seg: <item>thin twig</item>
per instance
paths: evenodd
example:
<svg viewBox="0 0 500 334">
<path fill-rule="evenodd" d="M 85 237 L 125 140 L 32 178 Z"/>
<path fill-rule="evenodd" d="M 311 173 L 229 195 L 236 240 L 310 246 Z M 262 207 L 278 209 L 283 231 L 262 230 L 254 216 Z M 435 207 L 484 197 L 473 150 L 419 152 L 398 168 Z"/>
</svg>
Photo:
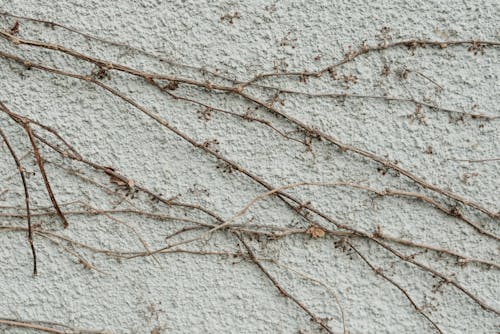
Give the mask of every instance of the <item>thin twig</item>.
<svg viewBox="0 0 500 334">
<path fill-rule="evenodd" d="M 248 253 L 250 258 L 261 271 L 272 283 L 280 293 L 283 296 L 289 299 L 302 309 L 305 313 L 309 315 L 313 321 L 317 323 L 318 325 L 329 333 L 334 333 L 323 320 L 318 317 L 301 302 L 285 290 L 279 283 L 274 276 L 272 276 L 266 268 L 259 261 L 250 247 L 246 242 L 242 236 L 237 233 L 233 234 L 238 238 L 245 248 Z"/>
<path fill-rule="evenodd" d="M 4 131 L 0 127 L 0 135 L 5 143 L 11 155 L 15 162 L 20 176 L 22 181 L 24 192 L 26 211 L 26 216 L 28 228 L 28 241 L 30 245 L 31 250 L 33 259 L 33 275 L 37 276 L 37 260 L 36 253 L 33 240 L 33 236 L 31 220 L 30 199 L 29 192 L 26 180 L 24 173 L 24 169 L 21 164 L 20 160 L 19 160 Z"/>
</svg>

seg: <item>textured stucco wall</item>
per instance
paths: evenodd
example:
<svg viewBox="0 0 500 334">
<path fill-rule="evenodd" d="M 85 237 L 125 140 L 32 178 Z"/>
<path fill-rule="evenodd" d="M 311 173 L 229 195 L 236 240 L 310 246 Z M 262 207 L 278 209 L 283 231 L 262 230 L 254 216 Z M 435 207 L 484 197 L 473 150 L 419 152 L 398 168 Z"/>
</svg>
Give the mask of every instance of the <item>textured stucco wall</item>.
<svg viewBox="0 0 500 334">
<path fill-rule="evenodd" d="M 500 39 L 499 1 L 241 1 L 0 1 L 0 10 L 62 23 L 94 35 L 130 44 L 184 64 L 205 66 L 244 80 L 286 62 L 288 71 L 321 68 L 342 58 L 350 46 L 380 43 L 381 28 L 389 26 L 391 39 Z M 281 297 L 254 264 L 236 259 L 179 254 L 158 255 L 159 263 L 151 258 L 118 261 L 78 249 L 79 253 L 108 274 L 86 270 L 59 247 L 39 237 L 34 239 L 39 255 L 39 277 L 31 277 L 31 259 L 24 233 L 0 233 L 0 317 L 52 321 L 80 328 L 104 329 L 116 333 L 149 333 L 156 328 L 165 333 L 316 333 L 318 329 L 296 305 Z M 120 100 L 88 84 L 26 69 L 0 58 L 0 99 L 16 112 L 38 119 L 60 131 L 82 154 L 105 165 L 112 165 L 137 182 L 167 196 L 181 193 L 183 200 L 206 205 L 227 219 L 263 190 L 238 173 L 222 173 L 217 163 Z M 500 156 L 499 121 L 455 120 L 446 113 L 423 108 L 425 123 L 411 118 L 415 105 L 363 99 L 334 100 L 287 96 L 281 110 L 350 144 L 355 145 L 395 160 L 431 183 L 475 200 L 491 210 L 500 210 L 500 162 L 471 163 L 449 160 L 455 158 L 491 158 Z M 314 143 L 314 155 L 295 142 L 285 140 L 261 125 L 214 113 L 209 123 L 198 118 L 199 107 L 173 100 L 146 86 L 142 80 L 115 73 L 109 82 L 199 141 L 217 138 L 220 152 L 277 186 L 300 181 L 323 182 L 354 181 L 382 189 L 393 186 L 412 191 L 419 189 L 403 178 L 377 172 L 377 165 L 350 154 L 341 154 L 329 144 Z M 443 49 L 394 49 L 362 57 L 338 70 L 339 75 L 355 75 L 358 81 L 347 88 L 343 82 L 328 80 L 277 80 L 271 83 L 301 90 L 409 97 L 452 109 L 499 115 L 500 49 L 487 49 L 485 55 L 475 55 L 462 46 Z M 291 238 L 252 244 L 259 256 L 274 258 L 328 284 L 338 296 L 344 308 L 349 333 L 427 333 L 433 330 L 396 288 L 377 276 L 353 254 L 337 250 L 332 239 Z M 329 189 L 311 187 L 289 190 L 343 222 L 372 233 L 378 224 L 386 233 L 453 250 L 484 259 L 498 259 L 498 244 L 477 234 L 473 229 L 425 204 L 402 198 L 380 199 L 372 206 L 371 195 L 347 188 Z M 428 274 L 401 263 L 376 246 L 356 241 L 369 258 L 409 291 L 420 306 L 438 323 L 445 333 L 497 333 L 499 316 L 485 311 L 450 285 L 432 293 L 436 281 Z M 179 74 L 204 80 L 196 71 L 163 64 L 148 57 L 38 24 L 21 21 L 20 36 L 63 44 L 95 56 L 158 72 Z M 131 229 L 103 217 L 70 216 L 70 228 L 63 231 L 57 218 L 40 218 L 35 222 L 74 239 L 102 248 L 141 250 L 142 245 Z M 500 276 L 497 270 L 471 264 L 463 267 L 429 253 L 418 257 L 454 278 L 491 305 L 500 309 Z M 330 318 L 330 327 L 341 333 L 338 308 L 332 295 L 321 286 L 269 264 L 269 268 L 282 284 L 321 317 Z M 58 199 L 64 203 L 81 200 L 102 208 L 114 205 L 106 193 L 48 163 L 47 169 Z M 16 47 L 1 39 L 0 49 L 61 68 L 87 73 L 93 68 L 68 56 L 26 47 Z M 254 217 L 253 223 L 287 226 L 304 224 L 276 199 L 268 199 L 255 206 L 241 221 Z M 0 194 L 0 205 L 23 205 L 22 191 L 12 162 L 3 145 L 0 149 Z M 166 244 L 162 239 L 182 224 L 122 215 L 154 249 Z M 237 112 L 251 105 L 226 95 L 208 94 L 182 87 L 180 92 Z M 193 248 L 237 251 L 233 236 L 219 234 Z M 29 149 L 21 130 L 1 115 L 0 124 L 21 154 Z M 34 205 L 49 205 L 39 173 L 29 178 Z M 499 231 L 497 222 L 470 211 L 464 211 L 491 231 Z M 445 88 L 439 92 L 434 84 L 412 71 L 404 81 L 396 74 L 405 68 L 425 74 Z M 104 184 L 108 179 L 75 163 L 69 163 Z M 4 218 L 0 224 L 24 226 L 24 221 Z M 225 14 L 240 13 L 232 24 L 219 18 Z M 1 29 L 11 27 L 14 19 L 0 17 Z M 271 118 L 284 131 L 295 130 L 282 120 Z M 30 156 L 23 158 L 29 172 L 37 170 Z M 0 326 L 0 332 L 20 334 L 24 331 Z M 47 159 L 61 162 L 59 157 L 44 150 Z M 388 76 L 381 75 L 385 64 L 392 69 Z M 176 213 L 158 205 L 153 210 Z M 424 153 L 431 145 L 433 154 Z"/>
</svg>

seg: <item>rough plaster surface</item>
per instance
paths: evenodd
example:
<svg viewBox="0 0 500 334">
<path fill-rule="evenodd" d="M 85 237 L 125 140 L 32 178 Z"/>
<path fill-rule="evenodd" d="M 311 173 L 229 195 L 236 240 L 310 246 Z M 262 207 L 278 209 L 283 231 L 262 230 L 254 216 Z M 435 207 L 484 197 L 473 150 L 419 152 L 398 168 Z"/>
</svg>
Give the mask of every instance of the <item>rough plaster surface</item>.
<svg viewBox="0 0 500 334">
<path fill-rule="evenodd" d="M 381 27 L 391 27 L 388 36 L 395 40 L 415 37 L 430 39 L 499 39 L 499 1 L 276 1 L 215 2 L 211 1 L 0 1 L 0 10 L 62 23 L 92 34 L 153 51 L 177 62 L 216 69 L 243 80 L 287 63 L 287 70 L 318 69 L 341 58 L 350 46 L 380 43 Z M 297 306 L 283 298 L 252 263 L 226 258 L 176 254 L 131 260 L 121 262 L 81 250 L 77 251 L 108 275 L 86 270 L 60 247 L 40 238 L 34 239 L 39 253 L 40 276 L 32 278 L 30 252 L 23 233 L 0 233 L 0 317 L 60 322 L 78 328 L 104 329 L 116 333 L 149 333 L 155 328 L 168 333 L 314 333 L 319 331 Z M 88 84 L 26 69 L 0 58 L 0 99 L 16 112 L 38 119 L 60 131 L 84 155 L 100 163 L 112 165 L 135 181 L 167 196 L 182 193 L 183 200 L 206 205 L 227 219 L 263 189 L 237 173 L 222 173 L 219 164 L 116 98 Z M 455 120 L 445 113 L 424 109 L 425 125 L 409 116 L 415 113 L 415 105 L 363 99 L 333 100 L 288 96 L 282 110 L 340 139 L 394 160 L 431 182 L 476 201 L 493 210 L 499 210 L 500 191 L 499 161 L 476 164 L 449 160 L 453 158 L 491 158 L 500 156 L 498 121 Z M 115 73 L 109 82 L 199 141 L 217 138 L 219 151 L 276 186 L 301 181 L 358 181 L 382 189 L 390 185 L 413 191 L 419 189 L 401 177 L 377 172 L 377 165 L 350 154 L 342 154 L 325 143 L 314 143 L 314 155 L 295 142 L 287 141 L 261 125 L 214 113 L 209 123 L 199 119 L 198 107 L 167 98 L 135 78 Z M 351 86 L 325 78 L 304 84 L 295 79 L 269 82 L 296 89 L 410 97 L 431 102 L 447 108 L 499 115 L 500 50 L 494 48 L 475 56 L 463 46 L 444 49 L 393 50 L 362 57 L 337 72 L 359 78 Z M 354 255 L 334 248 L 334 240 L 297 237 L 276 241 L 252 242 L 259 256 L 275 258 L 329 285 L 343 303 L 349 333 L 432 333 L 429 323 L 419 316 L 397 289 L 375 275 Z M 479 236 L 474 230 L 424 204 L 407 199 L 389 198 L 375 201 L 365 193 L 345 188 L 328 189 L 308 187 L 290 191 L 341 221 L 372 232 L 378 224 L 387 233 L 446 248 L 484 259 L 498 260 L 498 244 Z M 497 333 L 499 318 L 483 310 L 449 285 L 432 293 L 435 278 L 398 261 L 379 248 L 357 240 L 356 244 L 376 264 L 382 267 L 422 305 L 446 333 Z M 100 57 L 145 69 L 202 79 L 195 71 L 162 63 L 134 52 L 89 41 L 76 35 L 39 24 L 21 23 L 21 36 L 59 43 Z M 70 229 L 63 230 L 56 218 L 37 219 L 37 223 L 72 238 L 102 248 L 142 250 L 138 237 L 128 228 L 102 217 L 70 216 Z M 452 276 L 491 305 L 500 308 L 500 277 L 498 271 L 475 265 L 461 267 L 429 253 L 418 258 Z M 340 333 L 339 311 L 330 292 L 291 272 L 268 265 L 281 283 L 316 313 L 329 319 L 330 327 Z M 102 208 L 112 207 L 115 198 L 50 164 L 46 167 L 60 202 L 82 200 Z M 304 226 L 302 222 L 276 199 L 268 199 L 255 206 L 241 221 L 283 226 Z M 4 147 L 0 148 L 0 194 L 0 205 L 21 205 L 24 197 L 12 162 Z M 87 73 L 93 68 L 64 55 L 25 47 L 17 48 L 2 40 L 0 49 L 62 68 Z M 153 248 L 164 246 L 163 238 L 181 225 L 122 215 L 121 219 L 134 226 Z M 245 110 L 251 106 L 237 99 L 181 88 L 183 93 L 231 110 Z M 195 249 L 236 250 L 234 238 L 221 234 L 191 247 Z M 19 152 L 27 152 L 28 144 L 20 129 L 2 115 L 0 125 L 8 133 Z M 50 205 L 38 174 L 29 178 L 35 206 Z M 403 81 L 396 74 L 404 68 L 426 74 L 445 88 L 440 93 L 432 83 L 413 72 Z M 498 223 L 465 211 L 491 231 L 499 232 Z M 105 184 L 109 180 L 77 164 L 67 163 Z M 285 131 L 295 130 L 280 119 L 269 118 Z M 233 24 L 219 18 L 225 14 L 239 12 Z M 29 155 L 23 159 L 29 171 L 37 171 Z M 176 213 L 159 205 L 144 206 L 159 212 Z M 1 17 L 1 28 L 11 27 L 14 20 Z M 26 331 L 0 327 L 0 332 L 21 334 Z M 23 221 L 4 219 L 1 223 L 25 225 Z M 44 150 L 47 159 L 60 162 L 60 158 Z M 391 66 L 390 76 L 381 76 L 385 64 Z M 434 154 L 424 153 L 430 145 Z"/>
</svg>

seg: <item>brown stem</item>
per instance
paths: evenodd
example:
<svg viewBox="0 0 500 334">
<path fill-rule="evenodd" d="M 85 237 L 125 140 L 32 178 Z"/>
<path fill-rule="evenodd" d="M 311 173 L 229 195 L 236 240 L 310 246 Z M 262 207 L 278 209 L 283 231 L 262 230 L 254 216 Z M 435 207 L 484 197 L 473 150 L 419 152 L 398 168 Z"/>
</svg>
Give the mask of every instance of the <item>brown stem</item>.
<svg viewBox="0 0 500 334">
<path fill-rule="evenodd" d="M 274 276 L 272 276 L 266 268 L 259 261 L 250 247 L 246 242 L 242 236 L 237 233 L 233 233 L 239 240 L 243 245 L 248 253 L 250 258 L 267 278 L 269 279 L 282 296 L 286 297 L 292 301 L 298 306 L 307 314 L 311 317 L 311 319 L 329 333 L 333 334 L 333 331 L 325 324 L 323 320 L 318 317 L 301 302 L 296 298 L 286 291 L 279 283 Z"/>
<path fill-rule="evenodd" d="M 352 245 L 352 243 L 348 242 L 349 247 L 354 250 L 354 251 L 371 269 L 375 274 L 381 276 L 385 280 L 402 292 L 406 298 L 419 314 L 420 314 L 432 324 L 439 334 L 443 334 L 443 333 L 439 326 L 426 314 L 422 310 L 415 302 L 407 291 L 392 279 L 387 276 L 381 269 L 375 267 L 357 248 Z"/>
<path fill-rule="evenodd" d="M 24 190 L 26 211 L 26 216 L 28 228 L 28 240 L 31 249 L 33 261 L 33 275 L 36 276 L 37 274 L 37 260 L 36 253 L 33 240 L 33 234 L 31 220 L 30 199 L 29 192 L 26 180 L 24 173 L 24 169 L 21 164 L 20 160 L 19 160 L 4 131 L 0 127 L 0 135 L 5 143 L 10 153 L 16 164 L 19 174 L 21 178 Z"/>
<path fill-rule="evenodd" d="M 30 141 L 38 167 L 42 176 L 42 178 L 52 204 L 58 215 L 63 224 L 64 228 L 68 228 L 68 223 L 65 217 L 60 208 L 53 192 L 45 170 L 43 160 L 40 153 L 33 133 L 30 124 L 30 120 L 13 113 L 8 109 L 4 103 L 0 102 L 0 108 L 7 114 L 26 131 Z"/>
</svg>

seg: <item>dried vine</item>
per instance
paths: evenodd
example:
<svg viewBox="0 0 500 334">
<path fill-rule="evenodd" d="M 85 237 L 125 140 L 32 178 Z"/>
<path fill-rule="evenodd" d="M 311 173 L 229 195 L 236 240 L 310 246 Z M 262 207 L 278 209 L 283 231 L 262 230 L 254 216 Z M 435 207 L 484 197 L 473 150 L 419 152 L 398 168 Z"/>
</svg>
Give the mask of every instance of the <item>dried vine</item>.
<svg viewBox="0 0 500 334">
<path fill-rule="evenodd" d="M 281 110 L 276 102 L 283 96 L 294 95 L 317 99 L 372 99 L 390 103 L 412 104 L 417 107 L 487 122 L 498 122 L 500 115 L 460 111 L 438 106 L 412 98 L 330 92 L 307 92 L 259 82 L 275 78 L 307 80 L 333 74 L 335 70 L 365 55 L 398 48 L 407 48 L 412 51 L 421 48 L 434 48 L 469 47 L 473 52 L 490 49 L 497 53 L 500 42 L 472 40 L 438 41 L 414 39 L 376 45 L 362 45 L 358 50 L 347 53 L 342 60 L 319 70 L 261 73 L 246 81 L 236 80 L 207 69 L 170 62 L 149 52 L 118 43 L 95 37 L 58 23 L 4 13 L 0 15 L 34 23 L 40 23 L 81 35 L 88 39 L 139 52 L 179 68 L 197 71 L 212 78 L 204 81 L 192 79 L 186 76 L 157 73 L 98 58 L 62 45 L 20 37 L 20 24 L 17 20 L 10 30 L 0 30 L 0 36 L 17 48 L 37 49 L 64 54 L 75 60 L 96 67 L 91 73 L 63 70 L 8 52 L 0 51 L 0 58 L 22 65 L 26 70 L 35 70 L 59 77 L 72 78 L 95 86 L 154 121 L 167 131 L 224 166 L 228 170 L 240 174 L 264 191 L 227 218 L 207 207 L 195 203 L 181 202 L 178 194 L 165 196 L 118 172 L 119 167 L 106 165 L 86 157 L 70 144 L 72 138 L 66 138 L 48 124 L 25 116 L 23 110 L 14 110 L 8 103 L 0 102 L 0 111 L 23 130 L 50 201 L 51 207 L 32 207 L 24 167 L 5 131 L 0 127 L 0 135 L 16 165 L 24 189 L 25 207 L 7 206 L 0 207 L 1 219 L 27 220 L 27 228 L 15 223 L 0 225 L 0 233 L 26 233 L 33 257 L 33 276 L 38 272 L 34 236 L 52 243 L 77 260 L 84 268 L 106 274 L 105 270 L 96 267 L 75 250 L 82 249 L 90 252 L 124 260 L 141 257 L 154 257 L 160 262 L 159 255 L 172 253 L 237 258 L 255 265 L 283 297 L 291 301 L 324 332 L 335 333 L 331 325 L 281 284 L 268 265 L 299 273 L 273 259 L 259 257 L 251 240 L 262 238 L 273 240 L 297 237 L 331 240 L 349 250 L 374 274 L 397 289 L 419 316 L 438 333 L 445 333 L 440 325 L 416 300 L 407 289 L 374 263 L 353 241 L 364 240 L 377 250 L 387 252 L 394 261 L 407 264 L 454 288 L 482 309 L 497 316 L 500 312 L 490 301 L 485 301 L 457 280 L 429 264 L 417 260 L 414 255 L 408 255 L 400 249 L 428 252 L 456 260 L 459 266 L 471 264 L 495 270 L 500 270 L 500 264 L 493 260 L 478 258 L 439 246 L 421 243 L 387 234 L 377 227 L 370 231 L 358 228 L 327 213 L 311 204 L 311 199 L 292 195 L 291 189 L 310 187 L 345 188 L 367 193 L 378 198 L 405 198 L 425 205 L 471 227 L 479 237 L 498 243 L 500 236 L 471 217 L 484 217 L 497 224 L 500 219 L 498 208 L 489 208 L 479 202 L 426 181 L 415 172 L 402 167 L 396 162 L 367 150 L 341 141 L 327 133 Z M 409 180 L 419 191 L 392 188 L 377 189 L 358 182 L 305 182 L 275 185 L 257 173 L 232 160 L 214 147 L 211 141 L 200 142 L 190 135 L 174 126 L 171 122 L 105 81 L 116 72 L 140 79 L 149 87 L 177 101 L 203 108 L 201 118 L 208 119 L 213 111 L 263 126 L 285 140 L 293 141 L 312 151 L 313 143 L 326 146 L 376 164 Z M 103 217 L 132 231 L 145 250 L 119 250 L 96 247 L 32 223 L 33 219 L 56 216 L 66 229 L 72 216 Z M 100 189 L 128 206 L 120 209 L 103 209 L 84 201 L 60 203 L 45 166 L 49 164 L 65 173 L 75 176 L 82 182 Z M 286 227 L 249 223 L 238 223 L 255 204 L 270 197 L 274 198 L 302 221 L 303 227 Z M 126 219 L 134 216 L 179 224 L 178 229 L 165 238 L 165 244 L 159 248 L 151 248 L 148 243 Z M 219 107 L 205 101 L 175 91 L 188 87 L 207 94 L 224 94 L 249 105 L 247 112 L 239 112 Z M 229 235 L 235 246 L 243 248 L 236 252 L 184 249 L 217 233 Z M 136 193 L 142 193 L 144 202 L 161 203 L 163 208 L 180 210 L 184 214 L 173 215 L 137 208 L 130 196 Z M 29 328 L 50 333 L 68 333 L 66 329 L 23 321 L 0 319 L 0 325 Z M 109 186 L 75 169 L 48 159 L 44 152 L 56 153 L 62 162 L 74 162 L 101 177 L 109 178 Z M 292 135 L 267 118 L 254 116 L 249 110 L 257 107 L 296 130 L 304 137 Z M 345 319 L 341 300 L 333 293 L 340 310 L 342 333 L 349 333 L 349 319 Z M 273 98 L 268 102 L 252 92 L 253 88 L 270 94 Z M 467 162 L 492 162 L 499 158 L 484 159 L 456 159 Z M 325 283 L 300 273 L 303 278 L 327 288 Z M 112 189 L 113 184 L 127 191 L 124 195 Z M 423 77 L 442 89 L 434 80 L 418 72 Z M 8 102 L 9 96 L 0 96 Z"/>
</svg>

